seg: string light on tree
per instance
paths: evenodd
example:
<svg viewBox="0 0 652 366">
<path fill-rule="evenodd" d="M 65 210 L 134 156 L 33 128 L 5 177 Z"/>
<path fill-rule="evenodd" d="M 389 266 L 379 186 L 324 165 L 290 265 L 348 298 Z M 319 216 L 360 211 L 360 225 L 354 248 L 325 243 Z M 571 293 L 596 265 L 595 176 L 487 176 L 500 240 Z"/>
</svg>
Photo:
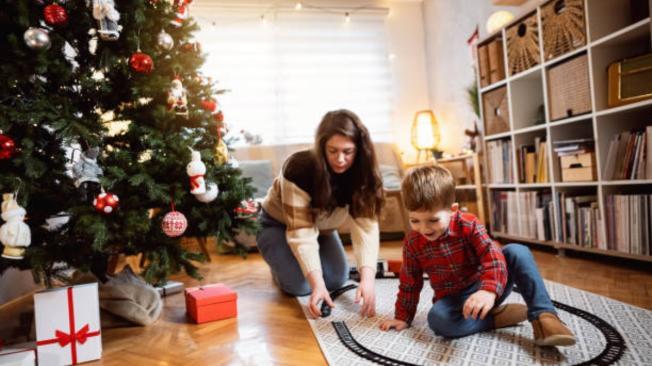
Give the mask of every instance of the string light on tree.
<svg viewBox="0 0 652 366">
<path fill-rule="evenodd" d="M 300 1 L 298 2 L 297 2 L 295 6 L 295 10 L 299 11 L 302 10 L 303 6 L 302 2 Z"/>
</svg>

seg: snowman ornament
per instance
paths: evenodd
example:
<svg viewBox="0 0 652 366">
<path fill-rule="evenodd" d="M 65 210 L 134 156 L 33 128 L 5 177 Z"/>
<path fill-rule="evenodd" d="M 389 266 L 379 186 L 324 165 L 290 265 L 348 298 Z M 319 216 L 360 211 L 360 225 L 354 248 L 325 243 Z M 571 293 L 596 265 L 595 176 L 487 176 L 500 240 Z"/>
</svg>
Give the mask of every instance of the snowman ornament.
<svg viewBox="0 0 652 366">
<path fill-rule="evenodd" d="M 4 249 L 2 253 L 2 257 L 10 259 L 21 260 L 24 256 L 25 248 L 29 246 L 31 242 L 31 233 L 28 225 L 24 223 L 26 214 L 26 210 L 18 204 L 14 194 L 3 194 L 3 201 L 1 207 L 1 216 L 5 223 L 0 228 L 0 242 L 4 245 Z"/>
<path fill-rule="evenodd" d="M 204 177 L 206 172 L 206 166 L 201 160 L 200 152 L 191 149 L 191 159 L 186 168 L 186 172 L 190 179 L 190 187 L 191 185 L 190 193 L 194 195 L 197 200 L 201 202 L 206 203 L 213 201 L 217 196 L 219 192 L 217 184 L 213 182 L 206 182 Z"/>
</svg>

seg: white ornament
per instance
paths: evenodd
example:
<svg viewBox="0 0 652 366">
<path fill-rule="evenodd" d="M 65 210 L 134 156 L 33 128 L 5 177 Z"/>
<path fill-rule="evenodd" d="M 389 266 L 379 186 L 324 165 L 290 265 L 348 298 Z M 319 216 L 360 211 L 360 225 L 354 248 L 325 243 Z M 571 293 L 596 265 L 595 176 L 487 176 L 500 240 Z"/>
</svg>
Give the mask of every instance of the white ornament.
<svg viewBox="0 0 652 366">
<path fill-rule="evenodd" d="M 157 41 L 159 46 L 163 49 L 167 51 L 171 50 L 174 46 L 174 41 L 171 35 L 167 33 L 163 30 L 160 30 L 162 31 L 158 34 Z"/>
<path fill-rule="evenodd" d="M 184 233 L 187 228 L 188 224 L 186 217 L 182 213 L 178 211 L 171 211 L 166 214 L 163 219 L 161 223 L 162 230 L 167 236 L 172 237 L 176 237 L 180 236 Z"/>
<path fill-rule="evenodd" d="M 219 190 L 217 184 L 213 182 L 209 182 L 206 184 L 207 188 L 205 193 L 196 195 L 195 196 L 197 200 L 203 203 L 207 203 L 211 202 L 216 199 L 219 193 Z"/>
<path fill-rule="evenodd" d="M 101 39 L 105 41 L 116 41 L 119 37 L 121 28 L 118 23 L 120 16 L 119 12 L 115 8 L 114 0 L 93 0 L 93 17 L 99 22 L 99 28 L 98 32 Z"/>
<path fill-rule="evenodd" d="M 168 92 L 168 97 L 167 101 L 168 105 L 168 110 L 174 111 L 178 115 L 188 116 L 187 96 L 187 92 L 183 85 L 181 81 L 177 78 L 172 81 L 171 86 Z"/>
<path fill-rule="evenodd" d="M 0 228 L 0 242 L 5 246 L 1 257 L 11 259 L 22 259 L 26 248 L 31 244 L 31 234 L 29 226 L 23 222 L 27 213 L 24 208 L 19 206 L 13 194 L 3 194 L 3 201 L 1 207 L 2 212 L 1 216 L 5 223 Z"/>
<path fill-rule="evenodd" d="M 24 40 L 29 48 L 38 50 L 41 49 L 46 50 L 50 48 L 51 44 L 50 38 L 47 30 L 40 28 L 34 27 L 30 27 L 25 31 L 24 36 Z"/>
<path fill-rule="evenodd" d="M 205 164 L 201 160 L 201 156 L 199 152 L 192 149 L 190 149 L 192 155 L 191 162 L 187 164 L 186 170 L 187 174 L 190 178 L 190 182 L 191 188 L 190 193 L 194 195 L 202 194 L 206 193 L 206 185 L 205 181 L 204 176 L 206 172 L 206 168 Z"/>
</svg>

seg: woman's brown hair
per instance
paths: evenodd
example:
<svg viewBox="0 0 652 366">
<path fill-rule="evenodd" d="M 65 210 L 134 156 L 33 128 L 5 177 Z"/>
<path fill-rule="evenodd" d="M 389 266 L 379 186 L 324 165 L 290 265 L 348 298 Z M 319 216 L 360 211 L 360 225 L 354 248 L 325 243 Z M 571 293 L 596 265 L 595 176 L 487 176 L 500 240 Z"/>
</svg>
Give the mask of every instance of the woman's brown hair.
<svg viewBox="0 0 652 366">
<path fill-rule="evenodd" d="M 356 114 L 346 109 L 341 109 L 326 113 L 317 129 L 314 149 L 317 162 L 317 171 L 314 181 L 314 194 L 312 198 L 313 207 L 326 210 L 332 212 L 337 205 L 336 201 L 333 196 L 333 187 L 331 187 L 331 172 L 326 155 L 326 143 L 333 135 L 340 135 L 350 138 L 356 146 L 356 153 L 353 164 L 345 174 L 351 180 L 345 183 L 352 191 L 350 210 L 351 215 L 355 218 L 360 217 L 378 217 L 384 201 L 382 182 L 377 162 L 376 154 L 367 129 Z"/>
</svg>

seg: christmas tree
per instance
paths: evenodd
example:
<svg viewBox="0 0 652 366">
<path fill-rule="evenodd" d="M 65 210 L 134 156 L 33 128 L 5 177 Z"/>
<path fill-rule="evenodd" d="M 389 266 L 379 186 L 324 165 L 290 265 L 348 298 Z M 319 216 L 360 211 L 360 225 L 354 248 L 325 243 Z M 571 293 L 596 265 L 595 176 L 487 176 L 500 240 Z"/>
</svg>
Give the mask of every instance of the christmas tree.
<svg viewBox="0 0 652 366">
<path fill-rule="evenodd" d="M 181 238 L 217 236 L 218 242 L 230 241 L 239 231 L 252 232 L 255 222 L 238 209 L 244 200 L 252 195 L 252 187 L 228 159 L 226 146 L 221 137 L 224 131 L 223 116 L 214 97 L 222 92 L 198 71 L 203 62 L 199 45 L 191 39 L 197 27 L 188 14 L 189 0 L 170 2 L 151 0 L 4 1 L 0 16 L 0 147 L 0 191 L 3 195 L 3 218 L 0 239 L 4 245 L 0 273 L 9 267 L 33 270 L 36 279 L 48 281 L 62 270 L 73 268 L 94 273 L 99 279 L 105 279 L 110 256 L 144 254 L 146 266 L 143 276 L 151 283 L 163 282 L 169 274 L 184 270 L 193 277 L 199 277 L 193 262 L 202 259 L 202 255 L 187 251 L 180 243 Z"/>
</svg>

